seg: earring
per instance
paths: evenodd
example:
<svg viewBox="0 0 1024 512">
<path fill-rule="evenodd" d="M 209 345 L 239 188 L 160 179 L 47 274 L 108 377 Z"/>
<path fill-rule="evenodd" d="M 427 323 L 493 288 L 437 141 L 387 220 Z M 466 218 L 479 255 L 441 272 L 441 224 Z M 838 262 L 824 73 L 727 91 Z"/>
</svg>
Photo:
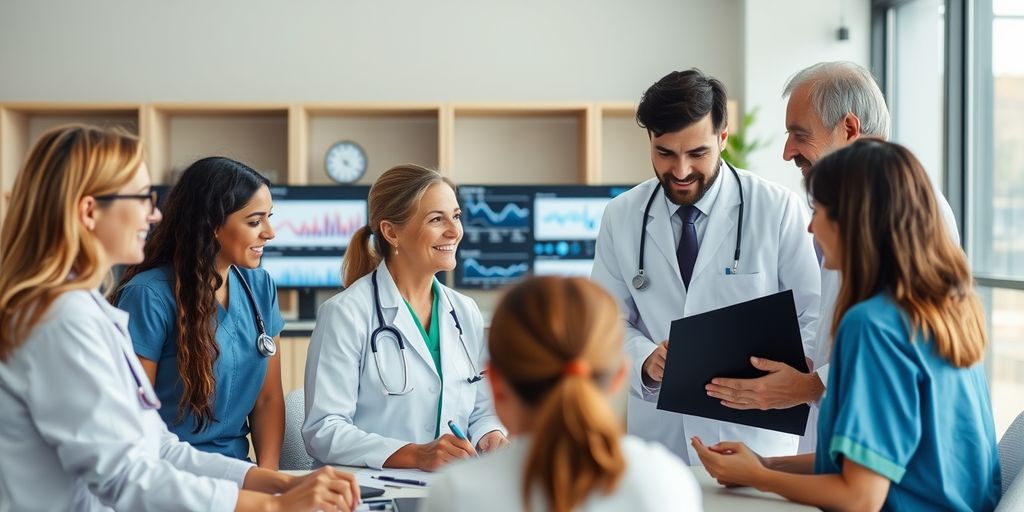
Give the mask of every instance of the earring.
<svg viewBox="0 0 1024 512">
<path fill-rule="evenodd" d="M 396 256 L 399 252 L 398 250 L 398 246 L 396 243 L 394 246 L 394 253 Z"/>
</svg>

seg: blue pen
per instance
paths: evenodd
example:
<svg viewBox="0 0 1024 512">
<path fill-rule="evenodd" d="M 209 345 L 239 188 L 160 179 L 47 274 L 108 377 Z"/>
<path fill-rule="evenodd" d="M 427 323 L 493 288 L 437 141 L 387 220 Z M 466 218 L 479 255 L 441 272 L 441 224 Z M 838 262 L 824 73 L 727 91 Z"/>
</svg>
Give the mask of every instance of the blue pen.
<svg viewBox="0 0 1024 512">
<path fill-rule="evenodd" d="M 461 440 L 469 440 L 466 436 L 458 427 L 453 420 L 450 420 L 446 423 L 454 436 Z"/>
</svg>

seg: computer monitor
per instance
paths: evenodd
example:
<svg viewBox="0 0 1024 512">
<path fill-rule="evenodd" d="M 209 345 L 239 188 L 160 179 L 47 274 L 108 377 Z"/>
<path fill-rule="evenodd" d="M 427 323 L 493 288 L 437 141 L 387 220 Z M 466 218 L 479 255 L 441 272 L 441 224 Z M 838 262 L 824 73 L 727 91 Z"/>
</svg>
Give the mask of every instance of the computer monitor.
<svg viewBox="0 0 1024 512">
<path fill-rule="evenodd" d="M 495 185 L 464 185 L 459 187 L 458 193 L 463 213 L 464 237 L 458 252 L 458 267 L 455 272 L 455 287 L 474 289 L 489 289 L 514 283 L 529 275 L 569 275 L 589 277 L 595 252 L 595 244 L 605 206 L 610 199 L 631 187 L 626 185 L 589 186 L 569 185 L 502 186 Z"/>
<path fill-rule="evenodd" d="M 605 207 L 612 198 L 627 190 L 631 186 L 555 186 L 538 188 L 535 194 L 533 224 L 534 228 L 533 275 L 557 275 L 589 277 L 592 271 L 597 239 Z"/>
<path fill-rule="evenodd" d="M 271 189 L 273 200 L 273 215 L 270 220 L 276 234 L 265 248 L 262 264 L 279 288 L 315 289 L 320 288 L 341 288 L 341 261 L 354 233 L 367 223 L 367 196 L 369 188 L 365 186 L 276 186 Z"/>
</svg>

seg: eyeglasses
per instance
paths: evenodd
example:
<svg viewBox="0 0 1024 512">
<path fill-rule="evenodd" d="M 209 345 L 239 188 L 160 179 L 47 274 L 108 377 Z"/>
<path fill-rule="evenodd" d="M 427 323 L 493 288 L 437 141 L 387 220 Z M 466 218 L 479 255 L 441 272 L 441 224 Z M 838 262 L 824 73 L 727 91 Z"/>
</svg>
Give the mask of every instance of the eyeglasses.
<svg viewBox="0 0 1024 512">
<path fill-rule="evenodd" d="M 108 201 L 122 199 L 132 199 L 144 201 L 148 201 L 150 204 L 150 209 L 149 214 L 151 215 L 155 214 L 156 210 L 158 196 L 156 191 L 151 191 L 147 194 L 113 194 L 94 196 L 97 201 Z"/>
</svg>

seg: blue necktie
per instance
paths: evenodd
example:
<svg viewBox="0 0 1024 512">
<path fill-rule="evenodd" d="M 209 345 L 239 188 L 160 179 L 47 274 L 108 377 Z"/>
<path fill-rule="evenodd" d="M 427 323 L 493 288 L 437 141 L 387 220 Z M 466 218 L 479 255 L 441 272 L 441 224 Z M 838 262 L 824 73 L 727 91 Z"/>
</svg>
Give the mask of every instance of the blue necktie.
<svg viewBox="0 0 1024 512">
<path fill-rule="evenodd" d="M 679 242 L 677 249 L 677 260 L 684 285 L 688 290 L 699 248 L 695 226 L 695 222 L 701 213 L 699 209 L 691 205 L 689 206 L 681 206 L 677 211 L 677 213 L 683 221 L 681 236 Z"/>
</svg>

